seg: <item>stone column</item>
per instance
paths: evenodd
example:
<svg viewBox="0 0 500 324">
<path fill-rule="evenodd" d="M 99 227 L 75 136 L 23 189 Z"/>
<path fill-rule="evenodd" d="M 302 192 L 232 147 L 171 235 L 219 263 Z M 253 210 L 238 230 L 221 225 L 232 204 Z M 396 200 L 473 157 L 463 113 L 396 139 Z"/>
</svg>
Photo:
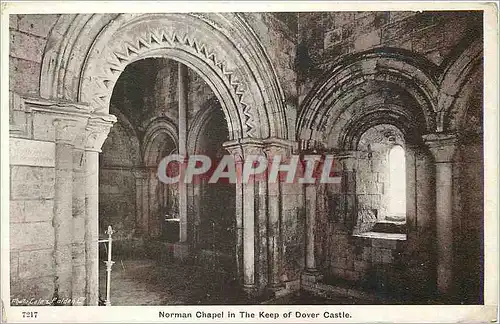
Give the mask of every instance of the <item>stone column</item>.
<svg viewBox="0 0 500 324">
<path fill-rule="evenodd" d="M 255 221 L 258 214 L 255 202 L 256 190 L 256 183 L 251 179 L 245 183 L 241 183 L 241 179 L 238 179 L 239 185 L 236 186 L 236 198 L 237 204 L 236 212 L 242 215 L 236 215 L 237 219 L 237 226 L 242 226 L 243 272 L 243 287 L 247 294 L 252 295 L 256 293 L 258 288 L 257 284 L 255 271 L 256 267 L 255 242 L 256 238 L 255 233 Z M 235 157 L 236 164 L 239 165 L 250 155 L 264 155 L 262 141 L 248 138 L 243 140 L 228 142 L 224 143 L 224 147 Z M 241 209 L 237 207 L 240 194 L 242 204 Z M 241 218 L 242 224 L 238 224 Z"/>
<path fill-rule="evenodd" d="M 241 181 L 237 181 L 235 185 L 236 194 L 235 197 L 235 223 L 236 249 L 235 253 L 237 272 L 237 277 L 240 284 L 244 284 L 244 277 L 243 248 L 243 228 L 244 230 L 243 215 L 244 196 L 243 187 Z M 243 158 L 240 151 L 234 149 L 230 152 L 232 153 L 235 160 L 235 167 L 237 174 L 242 174 L 243 166 Z"/>
<path fill-rule="evenodd" d="M 187 158 L 187 122 L 188 100 L 188 68 L 181 63 L 178 63 L 178 88 L 179 98 L 178 105 L 179 127 L 178 129 L 179 133 L 179 155 L 183 156 Z M 187 197 L 187 188 L 185 182 L 180 180 L 178 189 L 179 195 L 179 207 L 180 229 L 180 242 L 185 242 L 187 239 L 187 206 L 188 202 Z"/>
<path fill-rule="evenodd" d="M 200 238 L 199 231 L 200 233 L 202 206 L 201 208 L 201 203 L 203 191 L 203 184 L 201 181 L 196 183 L 192 184 L 192 188 L 193 192 L 192 195 L 192 200 L 194 215 L 194 221 L 193 232 L 192 239 L 193 237 L 192 245 L 194 248 L 198 248 Z"/>
<path fill-rule="evenodd" d="M 453 194 L 453 158 L 456 150 L 457 140 L 454 135 L 444 134 L 430 134 L 423 137 L 435 160 L 436 188 L 436 232 L 437 254 L 437 287 L 439 292 L 444 295 L 451 295 L 453 287 L 453 204 L 454 199 Z"/>
<path fill-rule="evenodd" d="M 55 184 L 54 207 L 53 225 L 55 233 L 54 251 L 55 269 L 55 297 L 60 298 L 72 298 L 72 276 L 73 266 L 72 264 L 73 244 L 73 151 L 75 138 L 83 122 L 82 120 L 61 117 L 54 120 L 56 146 L 55 149 Z"/>
<path fill-rule="evenodd" d="M 143 191 L 142 198 L 142 219 L 141 223 L 144 235 L 149 237 L 150 233 L 150 216 L 151 212 L 150 199 L 151 196 L 150 191 L 150 174 L 149 169 L 147 166 L 144 170 L 144 176 L 142 189 Z"/>
<path fill-rule="evenodd" d="M 268 205 L 268 192 L 267 169 L 263 173 L 259 174 L 253 182 L 256 192 L 256 198 L 255 213 L 256 211 L 255 226 L 256 243 L 255 250 L 255 266 L 257 285 L 260 289 L 268 286 L 269 282 L 269 275 L 271 271 L 269 263 L 269 229 L 268 225 L 269 220 Z M 254 153 L 265 157 L 265 152 L 261 149 Z"/>
<path fill-rule="evenodd" d="M 322 275 L 318 271 L 316 267 L 315 250 L 315 228 L 317 209 L 317 183 L 304 183 L 303 188 L 304 188 L 305 208 L 305 270 L 302 274 L 301 279 L 307 282 L 315 282 L 321 279 Z M 311 141 L 308 145 L 303 154 L 308 155 L 307 151 L 311 151 L 310 155 L 317 155 L 316 151 L 312 149 L 316 143 Z"/>
<path fill-rule="evenodd" d="M 269 277 L 268 279 L 270 288 L 274 290 L 279 289 L 283 286 L 280 276 L 282 268 L 282 251 L 281 247 L 283 243 L 280 228 L 282 221 L 281 198 L 280 179 L 278 173 L 278 178 L 274 181 L 268 177 L 268 249 Z M 275 156 L 281 156 L 281 162 L 285 164 L 290 162 L 286 160 L 291 156 L 292 143 L 282 140 L 275 139 L 266 141 L 265 151 L 269 162 L 272 162 Z M 270 171 L 271 165 L 269 163 L 267 171 Z"/>
<path fill-rule="evenodd" d="M 358 160 L 364 156 L 360 151 L 343 151 L 335 154 L 336 160 L 338 163 L 342 163 L 342 175 L 341 190 L 343 197 L 343 216 L 344 214 L 343 224 L 344 228 L 341 230 L 347 233 L 352 233 L 357 221 L 357 211 L 358 207 L 356 203 L 357 188 L 357 179 L 356 179 L 358 164 Z"/>
<path fill-rule="evenodd" d="M 249 292 L 255 288 L 255 234 L 255 187 L 254 183 L 249 182 L 249 183 L 243 185 L 243 260 L 244 288 Z"/>
<path fill-rule="evenodd" d="M 317 188 L 317 184 L 304 184 L 305 196 L 305 205 L 306 219 L 305 223 L 306 235 L 305 243 L 306 242 L 305 261 L 306 275 L 309 277 L 307 278 L 315 280 L 318 274 L 316 267 L 315 252 L 315 228 L 316 208 Z"/>
<path fill-rule="evenodd" d="M 147 192 L 148 196 L 148 216 L 146 224 L 147 224 L 147 232 L 150 238 L 159 238 L 159 229 L 160 223 L 159 218 L 161 217 L 159 213 L 160 209 L 160 200 L 157 194 L 157 189 L 160 183 L 157 177 L 157 169 L 153 167 L 149 167 L 147 170 L 148 176 L 148 187 Z"/>
<path fill-rule="evenodd" d="M 101 150 L 102 145 L 107 137 L 111 127 L 116 120 L 115 116 L 108 115 L 100 118 L 96 117 L 89 119 L 86 129 L 85 161 L 86 194 L 85 192 L 86 206 L 85 237 L 86 253 L 86 269 L 87 281 L 86 279 L 87 304 L 94 306 L 98 305 L 98 297 L 99 292 L 98 285 L 98 270 L 99 266 L 98 245 L 99 234 L 98 213 L 98 206 L 99 184 L 98 176 L 99 168 L 99 159 L 98 155 Z"/>
<path fill-rule="evenodd" d="M 86 295 L 85 289 L 86 287 L 86 268 L 85 245 L 85 156 L 85 126 L 82 122 L 81 128 L 79 128 L 73 152 L 73 238 L 73 247 L 72 251 L 73 257 L 72 298 L 73 305 L 81 305 Z"/>
</svg>

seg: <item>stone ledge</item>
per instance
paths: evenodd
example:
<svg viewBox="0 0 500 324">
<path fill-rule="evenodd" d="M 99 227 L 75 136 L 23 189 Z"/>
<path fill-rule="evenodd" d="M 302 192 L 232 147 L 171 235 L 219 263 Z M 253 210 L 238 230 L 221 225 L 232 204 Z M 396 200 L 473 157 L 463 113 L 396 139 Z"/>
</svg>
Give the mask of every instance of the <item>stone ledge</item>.
<svg viewBox="0 0 500 324">
<path fill-rule="evenodd" d="M 353 237 L 369 238 L 376 239 L 389 240 L 402 241 L 406 241 L 408 235 L 404 234 L 391 233 L 371 232 L 364 232 L 366 233 L 362 233 L 353 235 Z"/>
</svg>

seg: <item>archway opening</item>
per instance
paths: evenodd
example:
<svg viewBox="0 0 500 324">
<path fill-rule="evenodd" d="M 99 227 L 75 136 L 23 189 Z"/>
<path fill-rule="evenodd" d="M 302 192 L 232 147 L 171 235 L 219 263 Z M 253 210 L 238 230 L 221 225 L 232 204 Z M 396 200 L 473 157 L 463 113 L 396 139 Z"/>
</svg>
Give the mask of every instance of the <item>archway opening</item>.
<svg viewBox="0 0 500 324">
<path fill-rule="evenodd" d="M 100 162 L 100 236 L 105 237 L 105 231 L 110 224 L 113 228 L 113 259 L 116 263 L 113 269 L 113 305 L 137 305 L 137 301 L 127 293 L 131 285 L 136 289 L 144 292 L 146 297 L 143 303 L 153 305 L 214 303 L 213 298 L 221 297 L 223 284 L 234 279 L 235 267 L 235 185 L 202 183 L 182 184 L 165 184 L 158 179 L 158 167 L 162 159 L 171 154 L 182 154 L 181 148 L 183 144 L 187 156 L 195 153 L 207 155 L 214 163 L 226 153 L 222 145 L 229 139 L 228 123 L 219 101 L 210 86 L 194 71 L 174 60 L 163 58 L 147 58 L 128 64 L 114 87 L 110 110 L 119 117 L 103 147 Z M 101 295 L 106 286 L 104 261 L 107 257 L 107 246 L 100 244 L 100 287 Z M 206 120 L 195 128 L 200 115 L 207 115 L 206 110 L 210 111 Z M 185 226 L 187 235 L 182 239 L 181 226 Z M 185 210 L 185 224 L 183 225 L 182 210 Z M 195 152 L 186 151 L 189 147 L 195 147 Z M 197 289 L 189 289 L 190 285 L 197 286 Z M 156 283 L 155 288 L 149 283 Z"/>
<path fill-rule="evenodd" d="M 389 170 L 388 193 L 388 197 L 389 205 L 386 220 L 401 221 L 405 221 L 406 213 L 406 174 L 405 151 L 401 145 L 394 145 L 389 151 L 388 166 Z"/>
<path fill-rule="evenodd" d="M 405 137 L 399 128 L 391 124 L 380 124 L 371 127 L 362 134 L 358 143 L 359 158 L 356 173 L 356 190 L 358 194 L 357 215 L 355 233 L 373 232 L 405 234 L 406 230 L 404 226 L 406 222 L 406 199 L 407 185 L 406 181 L 407 175 L 406 164 Z"/>
<path fill-rule="evenodd" d="M 201 264 L 209 267 L 218 272 L 224 272 L 229 275 L 231 280 L 235 279 L 236 268 L 235 257 L 236 253 L 235 248 L 235 218 L 236 190 L 235 185 L 223 180 L 216 183 L 208 183 L 208 177 L 202 177 L 199 182 L 193 184 L 193 189 L 200 194 L 193 197 L 198 205 L 197 239 L 196 243 L 198 247 Z M 197 136 L 195 153 L 208 156 L 212 162 L 212 170 L 216 167 L 218 163 L 227 152 L 221 145 L 228 140 L 228 130 L 226 121 L 217 99 L 213 98 L 207 102 L 199 114 L 204 114 L 206 110 L 209 115 L 202 126 Z M 193 133 L 198 131 L 192 128 Z"/>
</svg>

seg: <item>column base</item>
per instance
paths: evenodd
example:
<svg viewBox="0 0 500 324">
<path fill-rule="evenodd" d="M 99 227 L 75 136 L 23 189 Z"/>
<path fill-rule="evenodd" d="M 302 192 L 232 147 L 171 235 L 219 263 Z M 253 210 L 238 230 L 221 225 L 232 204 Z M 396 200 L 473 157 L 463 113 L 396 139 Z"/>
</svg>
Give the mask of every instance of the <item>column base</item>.
<svg viewBox="0 0 500 324">
<path fill-rule="evenodd" d="M 316 269 L 306 269 L 301 275 L 301 279 L 303 282 L 310 283 L 315 283 L 323 279 L 323 275 Z"/>
<path fill-rule="evenodd" d="M 257 287 L 253 284 L 244 284 L 243 286 L 243 290 L 247 296 L 247 297 L 252 298 L 253 298 L 257 297 L 258 293 Z"/>
</svg>

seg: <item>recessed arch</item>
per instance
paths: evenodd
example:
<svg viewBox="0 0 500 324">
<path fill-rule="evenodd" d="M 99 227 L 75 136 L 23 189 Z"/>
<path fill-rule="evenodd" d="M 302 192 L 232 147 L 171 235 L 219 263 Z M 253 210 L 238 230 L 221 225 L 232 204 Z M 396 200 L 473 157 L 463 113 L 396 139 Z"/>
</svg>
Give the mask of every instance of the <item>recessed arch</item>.
<svg viewBox="0 0 500 324">
<path fill-rule="evenodd" d="M 345 125 L 340 133 L 338 138 L 332 137 L 331 141 L 338 143 L 338 148 L 342 150 L 357 150 L 359 142 L 362 136 L 368 129 L 381 124 L 386 124 L 393 125 L 402 132 L 406 143 L 413 144 L 419 144 L 421 141 L 421 133 L 418 131 L 422 126 L 415 123 L 415 121 L 411 120 L 411 116 L 405 115 L 403 110 L 398 107 L 379 107 L 370 113 L 368 113 L 359 118 L 351 120 Z"/>
<path fill-rule="evenodd" d="M 187 146 L 187 150 L 188 154 L 195 154 L 199 152 L 197 151 L 200 137 L 204 128 L 210 120 L 213 115 L 219 108 L 217 104 L 218 102 L 216 98 L 211 98 L 206 102 L 200 110 L 196 113 L 188 130 Z"/>
<path fill-rule="evenodd" d="M 134 166 L 140 166 L 142 163 L 142 155 L 141 148 L 138 135 L 134 127 L 130 122 L 126 116 L 120 110 L 113 106 L 110 107 L 110 112 L 117 117 L 118 122 L 125 130 L 128 136 L 129 140 L 130 154 L 133 161 Z"/>
<path fill-rule="evenodd" d="M 435 127 L 435 116 L 438 94 L 436 66 L 425 58 L 411 54 L 405 51 L 388 48 L 382 48 L 344 57 L 338 62 L 326 77 L 316 84 L 304 101 L 297 122 L 297 138 L 304 140 L 313 140 L 324 143 L 326 125 L 333 114 L 341 117 L 344 112 L 352 103 L 352 94 L 357 91 L 364 92 L 363 87 L 369 82 L 384 85 L 390 84 L 394 89 L 399 89 L 405 92 L 414 103 L 414 108 L 418 108 L 414 114 L 420 119 L 420 115 L 424 117 L 426 131 L 433 131 Z M 351 116 L 344 116 L 346 120 Z"/>
<path fill-rule="evenodd" d="M 439 112 L 438 131 L 453 130 L 457 129 L 457 115 L 459 120 L 464 115 L 467 108 L 465 103 L 468 99 L 462 100 L 471 93 L 474 81 L 482 80 L 483 58 L 483 48 L 482 39 L 480 38 L 474 41 L 453 61 L 446 66 L 440 80 L 440 88 L 438 105 L 437 107 Z"/>
<path fill-rule="evenodd" d="M 178 149 L 178 133 L 176 125 L 166 117 L 160 117 L 153 120 L 148 126 L 143 137 L 144 157 L 144 165 L 147 167 L 153 167 L 158 165 L 159 159 L 161 159 L 165 156 L 158 156 L 158 150 L 162 147 L 168 150 L 170 152 L 164 152 L 167 154 Z"/>
<path fill-rule="evenodd" d="M 42 64 L 41 97 L 53 97 L 73 101 L 89 103 L 95 113 L 108 113 L 112 90 L 119 76 L 126 66 L 135 60 L 151 57 L 168 57 L 179 61 L 196 71 L 211 87 L 221 102 L 230 130 L 230 139 L 249 137 L 262 138 L 287 138 L 283 93 L 269 59 L 254 33 L 240 15 L 234 13 L 170 14 L 114 14 L 76 15 L 59 19 L 50 36 Z M 60 35 L 68 35 L 67 40 Z"/>
</svg>

